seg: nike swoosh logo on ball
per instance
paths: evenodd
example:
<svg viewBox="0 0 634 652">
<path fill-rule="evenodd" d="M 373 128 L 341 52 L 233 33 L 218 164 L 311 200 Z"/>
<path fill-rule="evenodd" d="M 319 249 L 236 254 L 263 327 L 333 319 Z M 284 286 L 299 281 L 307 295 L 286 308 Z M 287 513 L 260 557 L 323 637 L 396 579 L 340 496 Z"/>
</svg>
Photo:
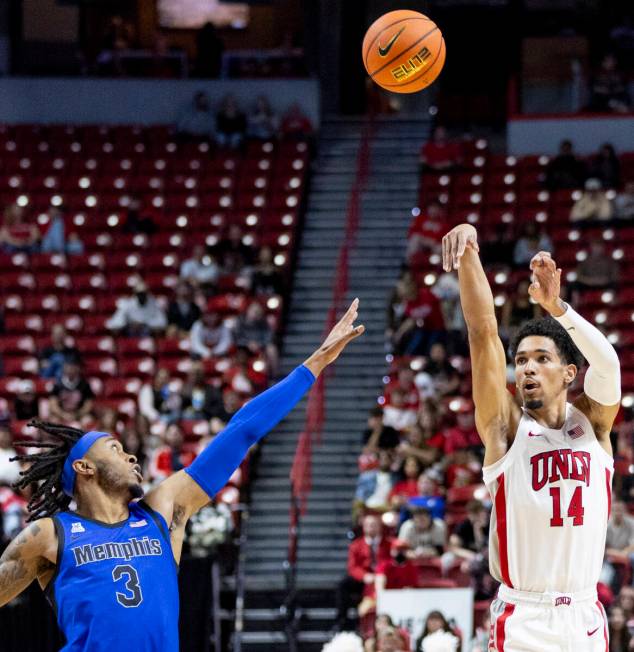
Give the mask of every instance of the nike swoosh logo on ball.
<svg viewBox="0 0 634 652">
<path fill-rule="evenodd" d="M 380 42 L 378 46 L 379 56 L 383 57 L 387 56 L 392 47 L 403 31 L 404 31 L 405 27 L 402 27 L 390 40 L 385 48 L 381 48 Z"/>
<path fill-rule="evenodd" d="M 597 628 L 591 631 L 587 631 L 587 635 L 590 637 L 591 636 L 595 633 L 597 632 L 600 627 L 597 627 Z"/>
</svg>

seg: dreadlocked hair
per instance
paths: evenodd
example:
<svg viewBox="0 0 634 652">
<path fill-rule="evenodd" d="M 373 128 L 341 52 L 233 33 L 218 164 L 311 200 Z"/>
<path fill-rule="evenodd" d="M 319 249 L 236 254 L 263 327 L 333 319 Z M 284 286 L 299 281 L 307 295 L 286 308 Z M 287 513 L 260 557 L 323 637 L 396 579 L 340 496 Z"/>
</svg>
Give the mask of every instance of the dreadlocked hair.
<svg viewBox="0 0 634 652">
<path fill-rule="evenodd" d="M 20 472 L 21 478 L 11 485 L 15 489 L 23 489 L 32 483 L 39 483 L 30 500 L 27 507 L 28 513 L 27 522 L 53 515 L 68 508 L 71 498 L 63 492 L 61 480 L 65 461 L 72 447 L 86 433 L 79 429 L 37 420 L 33 420 L 28 423 L 28 427 L 34 427 L 49 436 L 48 441 L 34 442 L 30 440 L 23 440 L 15 442 L 16 446 L 43 449 L 39 452 L 15 455 L 10 461 L 31 462 L 30 468 Z"/>
</svg>

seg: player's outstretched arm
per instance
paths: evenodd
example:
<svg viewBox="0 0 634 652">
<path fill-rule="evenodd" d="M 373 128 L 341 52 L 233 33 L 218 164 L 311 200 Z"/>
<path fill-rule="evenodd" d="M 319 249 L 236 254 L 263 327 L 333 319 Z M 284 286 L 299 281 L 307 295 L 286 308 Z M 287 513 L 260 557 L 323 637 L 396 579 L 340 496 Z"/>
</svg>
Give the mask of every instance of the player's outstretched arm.
<svg viewBox="0 0 634 652">
<path fill-rule="evenodd" d="M 621 391 L 620 364 L 617 353 L 604 335 L 594 326 L 575 311 L 560 298 L 561 269 L 557 267 L 550 253 L 541 251 L 531 259 L 532 284 L 529 288 L 529 294 L 554 318 L 566 329 L 571 339 L 589 363 L 584 382 L 584 393 L 575 401 L 575 405 L 588 417 L 599 439 L 610 453 L 609 434 L 620 405 Z"/>
<path fill-rule="evenodd" d="M 364 333 L 364 326 L 354 326 L 359 300 L 355 299 L 341 320 L 337 323 L 321 346 L 302 364 L 281 381 L 251 400 L 232 417 L 227 426 L 205 449 L 188 468 L 169 477 L 146 496 L 146 502 L 165 517 L 169 525 L 176 516 L 181 526 L 194 513 L 207 504 L 226 483 L 245 457 L 250 447 L 261 439 L 285 417 L 301 399 L 325 367 L 334 362 L 349 342 Z"/>
<path fill-rule="evenodd" d="M 23 530 L 8 546 L 0 558 L 0 607 L 5 605 L 25 590 L 33 580 L 51 571 L 55 564 L 57 548 L 53 523 L 49 517 L 34 522 Z"/>
<path fill-rule="evenodd" d="M 473 396 L 477 429 L 486 449 L 485 464 L 491 464 L 504 455 L 508 445 L 508 433 L 513 431 L 512 420 L 517 419 L 519 410 L 506 388 L 506 359 L 502 343 L 499 337 L 492 293 L 478 254 L 479 250 L 476 228 L 469 224 L 460 224 L 444 236 L 442 243 L 444 271 L 458 270 L 461 304 L 468 332 L 473 382 Z"/>
</svg>

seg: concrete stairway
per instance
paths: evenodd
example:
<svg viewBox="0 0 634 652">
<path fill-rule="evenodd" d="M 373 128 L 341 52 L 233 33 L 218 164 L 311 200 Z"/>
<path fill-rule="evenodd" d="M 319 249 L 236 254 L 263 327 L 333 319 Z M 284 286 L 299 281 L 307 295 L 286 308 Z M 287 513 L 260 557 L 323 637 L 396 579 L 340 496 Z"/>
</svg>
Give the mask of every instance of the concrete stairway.
<svg viewBox="0 0 634 652">
<path fill-rule="evenodd" d="M 334 616 L 332 590 L 345 572 L 351 501 L 355 486 L 361 433 L 366 426 L 367 415 L 381 392 L 381 378 L 386 368 L 384 338 L 387 298 L 397 278 L 404 252 L 406 234 L 418 193 L 417 156 L 420 144 L 428 134 L 427 122 L 393 119 L 377 122 L 370 147 L 371 161 L 369 178 L 361 198 L 361 215 L 357 241 L 350 254 L 349 302 L 356 296 L 360 299 L 359 321 L 367 326 L 365 335 L 351 345 L 337 362 L 334 375 L 328 381 L 326 396 L 326 416 L 322 444 L 313 451 L 313 487 L 306 516 L 301 523 L 297 581 L 300 591 L 320 589 L 325 603 L 311 606 L 304 614 L 307 620 L 300 633 L 300 649 L 308 651 L 311 644 L 321 645 Z M 356 160 L 364 123 L 359 120 L 331 119 L 323 123 L 300 250 L 283 350 L 282 371 L 288 373 L 318 346 L 331 300 L 333 281 L 340 245 L 343 240 L 349 194 L 356 175 Z M 267 609 L 259 608 L 261 594 L 284 588 L 284 565 L 287 553 L 290 491 L 289 476 L 298 436 L 304 424 L 305 410 L 302 403 L 269 436 L 263 448 L 253 488 L 247 547 L 246 579 L 247 585 L 246 618 L 243 650 L 274 650 L 281 633 L 278 619 L 279 599 Z"/>
</svg>

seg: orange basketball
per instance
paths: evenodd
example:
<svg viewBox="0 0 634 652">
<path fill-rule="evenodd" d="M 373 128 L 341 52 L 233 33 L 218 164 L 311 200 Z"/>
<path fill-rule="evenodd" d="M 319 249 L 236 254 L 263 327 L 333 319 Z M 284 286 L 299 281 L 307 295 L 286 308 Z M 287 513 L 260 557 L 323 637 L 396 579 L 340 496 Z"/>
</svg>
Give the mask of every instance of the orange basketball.
<svg viewBox="0 0 634 652">
<path fill-rule="evenodd" d="M 435 23 L 423 14 L 408 10 L 396 10 L 383 15 L 372 24 L 365 35 L 362 48 L 364 65 L 371 78 L 380 86 L 390 91 L 401 93 L 413 93 L 430 85 L 437 77 L 441 71 L 445 61 L 446 49 L 444 39 L 440 30 Z"/>
</svg>

